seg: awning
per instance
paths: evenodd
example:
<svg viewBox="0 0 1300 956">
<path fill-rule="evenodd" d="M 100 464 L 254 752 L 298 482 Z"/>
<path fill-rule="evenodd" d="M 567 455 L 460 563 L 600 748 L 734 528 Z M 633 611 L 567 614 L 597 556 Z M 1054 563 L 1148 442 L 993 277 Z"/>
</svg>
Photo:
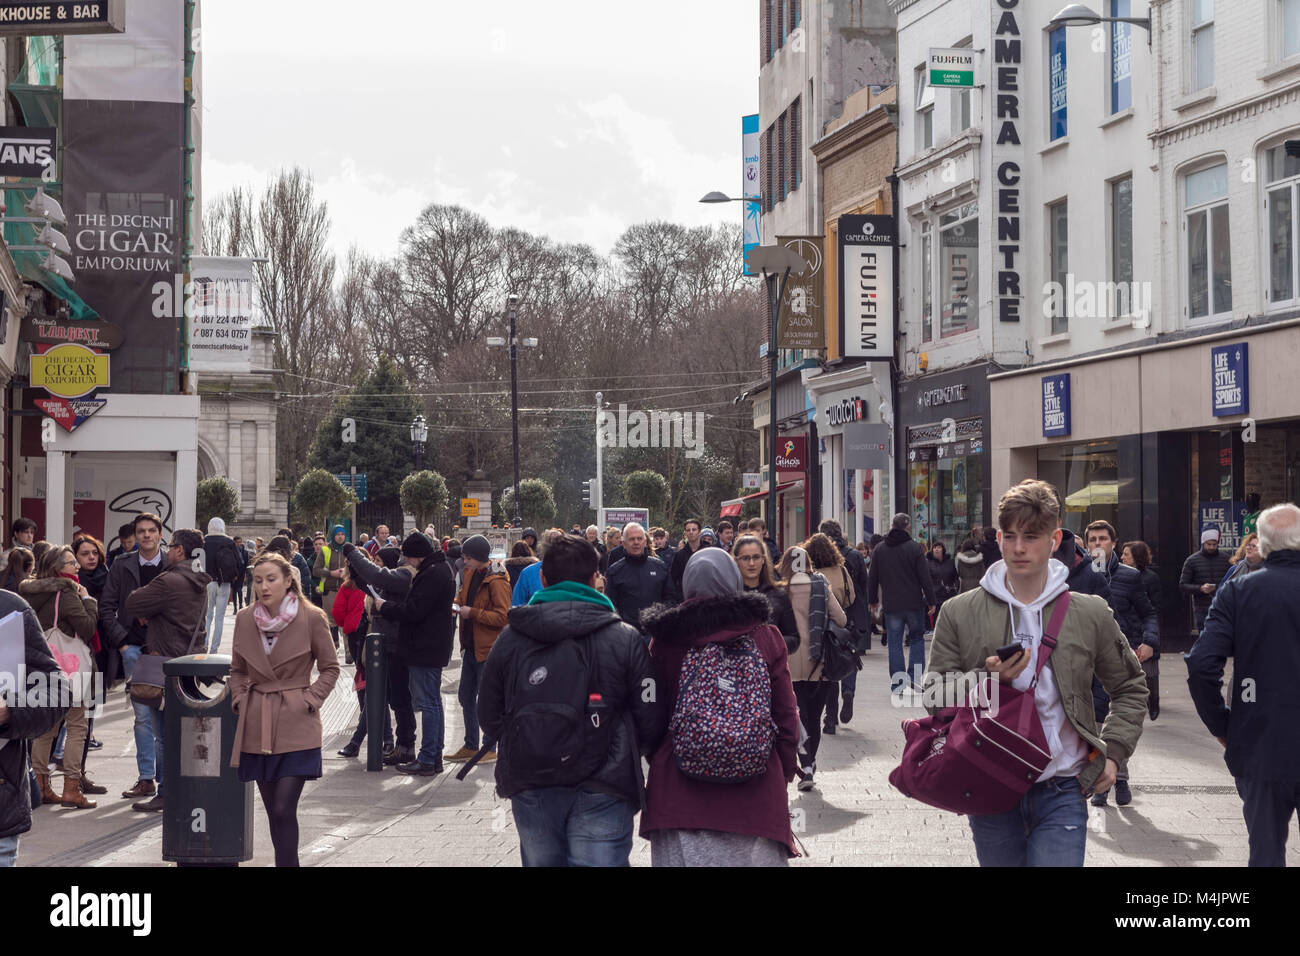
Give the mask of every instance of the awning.
<svg viewBox="0 0 1300 956">
<path fill-rule="evenodd" d="M 744 502 L 767 498 L 769 493 L 765 490 L 746 495 L 740 498 L 732 499 L 722 502 L 721 517 L 734 517 L 739 515 Z M 803 479 L 778 485 L 777 493 L 782 494 L 795 489 L 801 490 L 803 486 Z"/>
<path fill-rule="evenodd" d="M 99 314 L 81 299 L 62 278 L 42 268 L 40 262 L 45 253 L 20 250 L 10 250 L 20 275 L 28 281 L 41 286 L 57 298 L 67 303 L 70 315 L 73 319 L 84 320 L 99 318 Z"/>
<path fill-rule="evenodd" d="M 1066 511 L 1084 511 L 1093 506 L 1110 505 L 1118 505 L 1120 481 L 1095 481 L 1065 497 Z M 1122 483 L 1127 484 L 1131 483 L 1132 479 L 1127 479 Z"/>
</svg>

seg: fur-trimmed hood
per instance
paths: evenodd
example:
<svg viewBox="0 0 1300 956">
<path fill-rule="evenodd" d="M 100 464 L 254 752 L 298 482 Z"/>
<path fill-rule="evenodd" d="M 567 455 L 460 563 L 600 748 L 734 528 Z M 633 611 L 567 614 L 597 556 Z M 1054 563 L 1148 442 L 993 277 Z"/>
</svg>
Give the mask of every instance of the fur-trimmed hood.
<svg viewBox="0 0 1300 956">
<path fill-rule="evenodd" d="M 511 557 L 505 560 L 505 567 L 510 568 L 515 567 L 522 568 L 538 562 L 538 558 L 531 556 L 520 556 L 516 557 Z"/>
<path fill-rule="evenodd" d="M 642 630 L 654 639 L 674 644 L 689 645 L 729 640 L 768 621 L 770 612 L 767 598 L 759 592 L 747 592 L 722 597 L 699 599 L 672 606 L 657 604 L 642 612 L 640 620 Z"/>
</svg>

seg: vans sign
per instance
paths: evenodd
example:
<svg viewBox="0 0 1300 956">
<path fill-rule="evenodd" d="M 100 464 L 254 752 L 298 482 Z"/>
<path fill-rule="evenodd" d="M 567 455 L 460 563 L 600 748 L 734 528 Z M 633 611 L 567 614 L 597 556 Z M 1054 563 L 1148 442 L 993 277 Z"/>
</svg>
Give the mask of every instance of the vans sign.
<svg viewBox="0 0 1300 956">
<path fill-rule="evenodd" d="M 0 176 L 28 178 L 42 178 L 53 163 L 55 156 L 57 130 L 51 127 L 22 127 L 2 126 L 0 130 Z"/>
</svg>

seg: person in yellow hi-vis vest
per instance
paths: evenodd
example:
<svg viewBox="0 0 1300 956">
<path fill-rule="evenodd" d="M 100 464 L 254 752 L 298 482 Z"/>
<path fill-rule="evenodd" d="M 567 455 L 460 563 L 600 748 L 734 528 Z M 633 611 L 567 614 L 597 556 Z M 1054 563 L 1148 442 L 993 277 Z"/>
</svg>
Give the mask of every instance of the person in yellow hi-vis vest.
<svg viewBox="0 0 1300 956">
<path fill-rule="evenodd" d="M 336 525 L 332 532 L 332 544 L 318 546 L 312 576 L 319 578 L 318 591 L 322 596 L 323 607 L 329 621 L 333 621 L 332 609 L 335 597 L 342 584 L 343 572 L 346 562 L 342 547 L 346 540 L 346 533 L 343 525 Z M 339 637 L 337 625 L 330 627 L 336 649 L 339 645 Z M 353 663 L 349 658 L 346 663 Z"/>
</svg>

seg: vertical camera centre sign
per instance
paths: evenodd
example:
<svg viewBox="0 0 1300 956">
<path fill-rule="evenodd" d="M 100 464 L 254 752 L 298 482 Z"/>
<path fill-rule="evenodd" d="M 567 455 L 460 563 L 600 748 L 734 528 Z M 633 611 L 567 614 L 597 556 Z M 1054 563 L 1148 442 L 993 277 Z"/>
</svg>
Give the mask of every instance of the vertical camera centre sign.
<svg viewBox="0 0 1300 956">
<path fill-rule="evenodd" d="M 840 348 L 843 356 L 883 360 L 893 359 L 895 355 L 894 291 L 893 280 L 895 221 L 893 216 L 848 215 L 838 219 L 838 248 L 840 293 L 839 306 Z"/>
<path fill-rule="evenodd" d="M 1021 66 L 1023 59 L 1021 30 L 1015 17 L 1021 0 L 996 0 L 994 11 L 993 43 L 994 49 L 993 66 L 994 110 L 997 132 L 992 151 L 996 195 L 995 208 L 996 223 L 993 257 L 996 276 L 995 309 L 999 322 L 1020 322 L 1022 306 L 1021 274 L 1018 268 L 1021 236 L 1021 168 L 1019 162 L 1022 142 L 1019 131 Z"/>
</svg>

